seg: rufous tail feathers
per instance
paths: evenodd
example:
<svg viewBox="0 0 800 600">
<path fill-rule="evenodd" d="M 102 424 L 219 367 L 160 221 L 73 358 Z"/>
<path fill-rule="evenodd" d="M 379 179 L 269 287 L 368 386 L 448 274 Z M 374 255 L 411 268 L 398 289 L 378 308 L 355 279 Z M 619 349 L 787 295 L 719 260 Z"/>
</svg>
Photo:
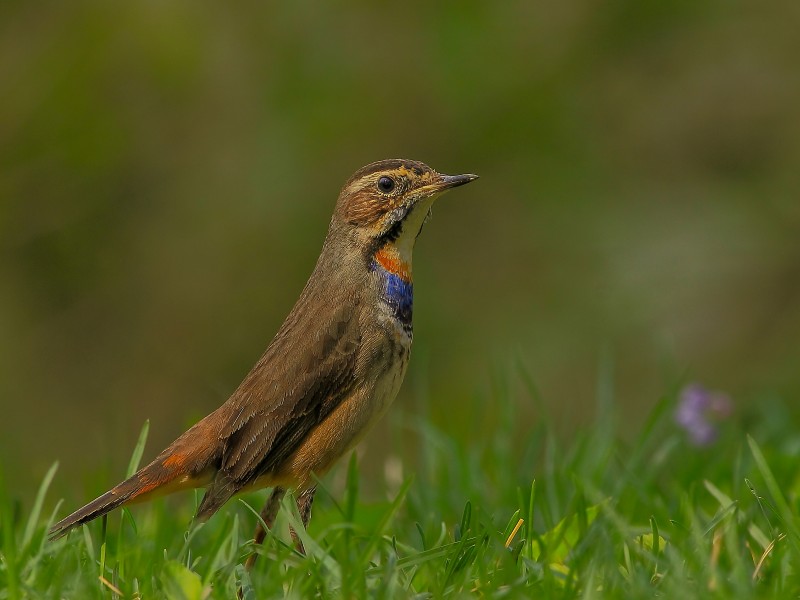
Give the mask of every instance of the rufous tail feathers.
<svg viewBox="0 0 800 600">
<path fill-rule="evenodd" d="M 208 484 L 215 469 L 215 460 L 218 453 L 216 430 L 212 413 L 177 439 L 152 462 L 127 479 L 51 527 L 49 534 L 51 539 L 57 539 L 65 535 L 74 528 L 100 517 L 119 507 L 145 500 L 154 495 L 161 495 L 184 489 L 204 486 Z"/>
</svg>

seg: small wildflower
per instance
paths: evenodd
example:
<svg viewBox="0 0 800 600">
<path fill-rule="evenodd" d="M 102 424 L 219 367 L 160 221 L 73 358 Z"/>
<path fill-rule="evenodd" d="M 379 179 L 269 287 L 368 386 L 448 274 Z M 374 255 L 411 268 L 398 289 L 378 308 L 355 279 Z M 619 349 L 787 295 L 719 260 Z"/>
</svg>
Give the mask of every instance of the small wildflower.
<svg viewBox="0 0 800 600">
<path fill-rule="evenodd" d="M 694 383 L 686 386 L 681 392 L 675 418 L 676 423 L 685 430 L 692 444 L 699 447 L 711 445 L 716 439 L 717 435 L 716 422 L 724 419 L 731 415 L 732 406 L 729 396 L 721 392 L 711 391 L 698 384 Z"/>
</svg>

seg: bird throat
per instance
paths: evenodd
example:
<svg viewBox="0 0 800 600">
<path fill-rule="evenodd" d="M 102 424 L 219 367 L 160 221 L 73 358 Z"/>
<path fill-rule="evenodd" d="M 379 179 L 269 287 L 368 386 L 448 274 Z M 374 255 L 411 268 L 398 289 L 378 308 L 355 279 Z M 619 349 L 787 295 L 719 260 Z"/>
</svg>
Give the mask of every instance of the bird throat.
<svg viewBox="0 0 800 600">
<path fill-rule="evenodd" d="M 388 306 L 398 323 L 410 337 L 412 333 L 413 286 L 410 261 L 404 260 L 404 258 L 393 243 L 387 243 L 374 254 L 371 269 L 380 279 L 382 301 Z"/>
</svg>

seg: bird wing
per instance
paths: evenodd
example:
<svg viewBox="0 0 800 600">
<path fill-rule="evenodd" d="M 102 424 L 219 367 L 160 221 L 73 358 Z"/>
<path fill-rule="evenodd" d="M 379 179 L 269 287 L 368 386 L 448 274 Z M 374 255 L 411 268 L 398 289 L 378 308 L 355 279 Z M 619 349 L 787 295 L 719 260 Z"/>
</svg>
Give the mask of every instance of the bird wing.
<svg viewBox="0 0 800 600">
<path fill-rule="evenodd" d="M 309 303 L 320 307 L 319 314 L 309 314 L 308 302 L 299 301 L 266 352 L 224 406 L 225 418 L 219 435 L 223 450 L 218 470 L 196 513 L 201 520 L 216 512 L 232 495 L 254 483 L 261 475 L 275 470 L 293 453 L 311 430 L 322 421 L 353 390 L 360 336 L 356 303 L 351 300 L 337 305 Z"/>
</svg>

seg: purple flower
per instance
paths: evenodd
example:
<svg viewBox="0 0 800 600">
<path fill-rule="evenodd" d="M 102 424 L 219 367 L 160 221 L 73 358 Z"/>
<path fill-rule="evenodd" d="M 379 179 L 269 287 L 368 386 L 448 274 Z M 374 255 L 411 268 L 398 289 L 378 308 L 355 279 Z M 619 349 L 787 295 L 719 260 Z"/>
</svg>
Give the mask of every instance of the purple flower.
<svg viewBox="0 0 800 600">
<path fill-rule="evenodd" d="M 686 385 L 680 394 L 679 402 L 675 417 L 676 423 L 685 430 L 691 443 L 697 446 L 709 446 L 715 441 L 717 434 L 716 422 L 726 418 L 731 414 L 732 407 L 730 398 L 722 392 L 710 391 L 697 383 Z"/>
</svg>

